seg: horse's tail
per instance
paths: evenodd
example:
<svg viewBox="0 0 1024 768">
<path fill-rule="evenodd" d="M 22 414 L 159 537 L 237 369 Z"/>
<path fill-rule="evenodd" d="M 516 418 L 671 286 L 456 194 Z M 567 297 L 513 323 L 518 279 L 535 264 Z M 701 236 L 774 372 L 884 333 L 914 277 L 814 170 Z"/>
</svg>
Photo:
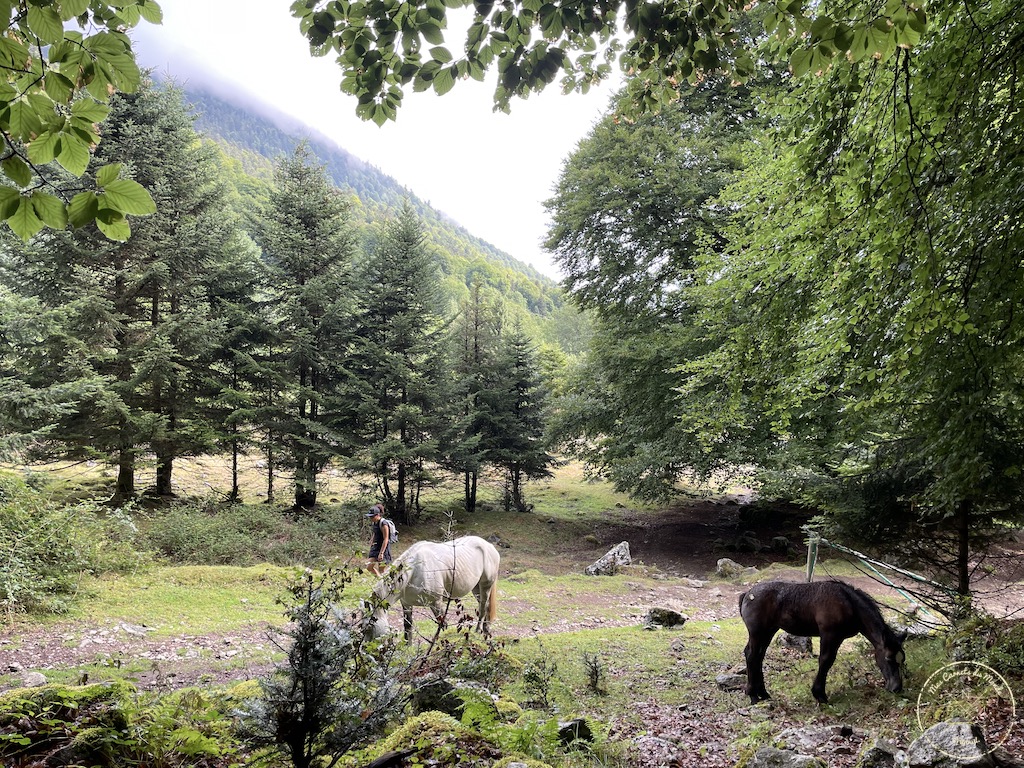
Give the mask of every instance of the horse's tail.
<svg viewBox="0 0 1024 768">
<path fill-rule="evenodd" d="M 748 592 L 745 591 L 739 595 L 738 606 L 738 610 L 741 617 L 742 618 L 744 600 Z"/>
<path fill-rule="evenodd" d="M 491 585 L 488 602 L 488 622 L 492 622 L 495 620 L 497 611 L 497 574 Z"/>
</svg>

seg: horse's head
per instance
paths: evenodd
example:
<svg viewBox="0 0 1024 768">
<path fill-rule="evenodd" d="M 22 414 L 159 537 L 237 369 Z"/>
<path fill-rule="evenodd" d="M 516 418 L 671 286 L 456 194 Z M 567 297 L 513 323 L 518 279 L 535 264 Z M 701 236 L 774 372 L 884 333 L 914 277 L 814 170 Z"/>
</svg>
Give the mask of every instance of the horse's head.
<svg viewBox="0 0 1024 768">
<path fill-rule="evenodd" d="M 887 690 L 894 693 L 902 692 L 903 685 L 902 672 L 905 661 L 905 656 L 903 645 L 907 635 L 905 630 L 899 633 L 890 630 L 885 633 L 885 641 L 876 646 L 874 652 L 876 663 L 883 676 Z"/>
<path fill-rule="evenodd" d="M 387 605 L 379 600 L 375 595 L 368 600 L 361 601 L 361 606 L 363 633 L 367 639 L 376 639 L 385 635 L 391 631 L 387 618 Z"/>
</svg>

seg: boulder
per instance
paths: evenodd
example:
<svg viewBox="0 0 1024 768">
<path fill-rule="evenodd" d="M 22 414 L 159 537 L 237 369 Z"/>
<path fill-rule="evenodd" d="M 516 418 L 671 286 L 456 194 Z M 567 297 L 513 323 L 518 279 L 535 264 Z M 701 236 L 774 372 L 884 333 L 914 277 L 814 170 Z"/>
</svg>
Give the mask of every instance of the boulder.
<svg viewBox="0 0 1024 768">
<path fill-rule="evenodd" d="M 655 607 L 650 609 L 644 618 L 643 623 L 644 628 L 650 629 L 654 629 L 658 627 L 682 627 L 689 617 L 674 610 L 661 607 Z"/>
<path fill-rule="evenodd" d="M 25 688 L 31 688 L 40 687 L 46 685 L 48 681 L 45 675 L 37 671 L 25 673 L 22 679 L 22 683 Z"/>
<path fill-rule="evenodd" d="M 743 692 L 747 681 L 745 675 L 735 674 L 729 674 L 721 674 L 716 677 L 716 683 L 721 690 L 732 692 Z"/>
<path fill-rule="evenodd" d="M 723 578 L 729 578 L 737 576 L 749 576 L 758 573 L 757 567 L 746 567 L 729 558 L 722 558 L 717 561 L 716 575 Z"/>
<path fill-rule="evenodd" d="M 777 738 L 777 743 L 781 746 L 799 752 L 815 752 L 826 746 L 844 742 L 855 736 L 864 737 L 864 732 L 859 732 L 850 725 L 837 724 L 825 726 L 808 726 L 789 728 L 780 732 Z"/>
<path fill-rule="evenodd" d="M 594 563 L 585 569 L 586 575 L 614 575 L 622 565 L 631 565 L 631 559 L 628 541 L 623 541 L 611 549 Z"/>
<path fill-rule="evenodd" d="M 889 741 L 880 737 L 870 743 L 862 750 L 857 763 L 858 768 L 902 768 L 906 763 L 906 754 Z"/>
<path fill-rule="evenodd" d="M 944 721 L 932 726 L 911 744 L 907 751 L 907 765 L 911 768 L 994 768 L 995 763 L 980 728 L 975 724 L 962 721 Z"/>
<path fill-rule="evenodd" d="M 813 651 L 811 638 L 791 634 L 787 632 L 781 632 L 776 641 L 780 647 L 796 651 L 808 656 L 813 656 Z"/>
</svg>

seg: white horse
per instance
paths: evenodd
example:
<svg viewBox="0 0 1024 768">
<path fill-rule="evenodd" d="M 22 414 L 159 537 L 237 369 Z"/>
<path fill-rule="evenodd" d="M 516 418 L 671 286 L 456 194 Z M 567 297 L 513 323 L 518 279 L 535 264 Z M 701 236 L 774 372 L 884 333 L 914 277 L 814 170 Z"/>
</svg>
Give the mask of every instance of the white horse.
<svg viewBox="0 0 1024 768">
<path fill-rule="evenodd" d="M 390 631 L 386 610 L 397 601 L 401 602 L 404 614 L 404 629 L 406 641 L 412 641 L 412 609 L 416 606 L 430 607 L 436 621 L 441 625 L 444 617 L 442 602 L 462 597 L 471 591 L 478 599 L 478 618 L 476 629 L 489 636 L 491 622 L 496 617 L 497 589 L 500 555 L 492 544 L 477 536 L 465 536 L 449 542 L 417 541 L 394 561 L 392 568 L 373 588 L 374 606 L 370 635 L 378 638 Z"/>
</svg>

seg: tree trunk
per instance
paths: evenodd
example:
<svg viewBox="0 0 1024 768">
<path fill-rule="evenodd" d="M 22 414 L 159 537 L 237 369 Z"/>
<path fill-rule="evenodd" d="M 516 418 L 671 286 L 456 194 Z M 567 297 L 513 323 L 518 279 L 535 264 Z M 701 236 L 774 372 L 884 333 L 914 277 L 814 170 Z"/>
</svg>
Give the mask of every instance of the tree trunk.
<svg viewBox="0 0 1024 768">
<path fill-rule="evenodd" d="M 266 503 L 273 503 L 275 499 L 274 476 L 274 470 L 273 431 L 268 429 L 267 433 L 265 454 L 267 470 L 267 494 Z"/>
<path fill-rule="evenodd" d="M 131 499 L 135 497 L 134 452 L 130 449 L 123 448 L 119 451 L 118 464 L 118 472 L 113 501 L 120 503 Z"/>
<path fill-rule="evenodd" d="M 236 502 L 240 501 L 239 475 L 239 450 L 238 429 L 237 424 L 233 424 L 232 429 L 231 452 L 231 488 L 228 500 L 231 502 Z"/>
<path fill-rule="evenodd" d="M 474 513 L 476 509 L 477 499 L 478 473 L 475 471 L 466 471 L 464 474 L 465 494 L 465 505 L 467 513 Z"/>
<path fill-rule="evenodd" d="M 295 474 L 295 512 L 311 511 L 316 506 L 317 494 L 316 484 L 317 478 L 317 469 L 314 464 L 314 460 L 305 455 L 299 462 Z"/>
<path fill-rule="evenodd" d="M 970 500 L 962 500 L 958 506 L 957 515 L 958 550 L 957 555 L 957 591 L 959 595 L 969 599 L 971 594 L 970 575 L 970 564 L 969 560 L 970 554 L 970 515 L 972 504 Z"/>
<path fill-rule="evenodd" d="M 168 497 L 173 496 L 172 478 L 174 457 L 166 452 L 161 452 L 157 457 L 155 493 L 159 497 Z"/>
</svg>

